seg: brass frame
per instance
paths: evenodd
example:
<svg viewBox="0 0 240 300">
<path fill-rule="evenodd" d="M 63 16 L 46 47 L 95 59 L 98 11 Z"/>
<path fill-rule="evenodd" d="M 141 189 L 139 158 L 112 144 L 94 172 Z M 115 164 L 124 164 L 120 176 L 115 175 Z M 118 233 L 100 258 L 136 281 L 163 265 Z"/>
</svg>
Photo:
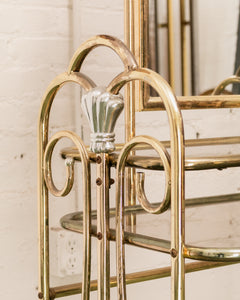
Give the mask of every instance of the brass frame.
<svg viewBox="0 0 240 300">
<path fill-rule="evenodd" d="M 198 270 L 222 266 L 228 263 L 240 262 L 240 248 L 204 248 L 185 244 L 185 205 L 201 205 L 239 200 L 239 194 L 222 197 L 208 198 L 204 200 L 185 201 L 185 146 L 183 121 L 180 108 L 207 108 L 240 107 L 240 96 L 216 96 L 181 98 L 176 97 L 168 83 L 158 74 L 148 69 L 139 67 L 133 55 L 123 43 L 117 39 L 109 36 L 97 36 L 90 39 L 80 46 L 72 58 L 67 72 L 57 76 L 49 86 L 43 98 L 39 118 L 39 145 L 38 149 L 39 163 L 38 167 L 39 173 L 39 254 L 40 260 L 39 299 L 49 300 L 82 292 L 82 299 L 89 299 L 90 290 L 98 290 L 98 300 L 110 300 L 110 286 L 118 286 L 118 300 L 126 299 L 126 284 L 165 277 L 171 275 L 172 288 L 171 293 L 171 300 L 185 300 L 185 273 Z M 58 90 L 65 84 L 69 82 L 77 83 L 88 92 L 96 86 L 89 78 L 79 72 L 84 59 L 91 50 L 99 46 L 105 46 L 110 48 L 118 54 L 124 63 L 124 71 L 114 78 L 106 88 L 106 92 L 116 94 L 127 84 L 125 112 L 126 132 L 126 144 L 117 146 L 121 150 L 119 154 L 102 152 L 97 154 L 91 153 L 89 149 L 75 133 L 67 131 L 60 131 L 48 140 L 49 117 L 52 104 Z M 74 159 L 80 159 L 83 170 L 83 210 L 77 224 L 71 215 L 62 218 L 62 224 L 65 228 L 82 233 L 84 237 L 83 266 L 83 282 L 75 285 L 56 287 L 50 287 L 49 280 L 49 223 L 48 200 L 49 192 L 56 196 L 66 196 L 72 188 L 74 179 Z M 144 136 L 135 137 L 135 110 L 134 95 L 136 95 L 136 86 L 139 81 L 146 83 L 156 90 L 161 100 L 153 109 L 165 108 L 168 116 L 170 131 L 170 141 L 161 143 L 152 137 Z M 136 182 L 136 191 L 142 207 L 134 205 L 135 187 L 131 186 L 129 197 L 133 200 L 124 207 L 125 176 L 127 164 L 133 170 L 139 166 L 144 169 L 164 169 L 166 174 L 166 192 L 163 200 L 160 204 L 154 205 L 149 202 L 144 191 L 144 174 L 139 174 L 135 180 L 133 172 L 128 172 L 126 186 Z M 165 253 L 171 256 L 171 267 L 164 268 L 130 274 L 125 274 L 125 262 L 124 247 L 125 243 Z M 145 211 L 149 213 L 161 213 L 170 208 L 171 202 L 171 237 L 170 241 L 134 234 L 134 212 Z M 66 165 L 66 183 L 60 191 L 56 188 L 53 181 L 51 167 L 51 161 L 52 153 L 57 142 L 63 137 L 68 138 L 74 143 L 77 150 L 73 154 L 65 149 Z M 203 159 L 193 159 L 190 169 L 207 168 L 231 167 L 239 164 L 239 158 L 225 157 L 218 160 L 219 164 L 215 164 L 213 158 Z M 116 166 L 116 231 L 109 228 L 109 218 L 112 213 L 109 208 L 110 168 Z M 91 212 L 90 161 L 95 162 L 97 167 L 97 197 L 98 207 L 97 212 Z M 98 276 L 97 281 L 90 281 L 91 251 L 91 236 L 98 238 Z M 141 163 L 141 157 L 135 155 L 134 149 L 151 147 L 157 151 L 161 159 L 161 163 L 151 160 Z M 117 277 L 111 278 L 109 270 L 110 260 L 110 253 L 109 246 L 110 240 L 116 240 L 117 254 Z M 186 141 L 186 145 L 201 145 L 235 143 L 239 143 L 239 137 L 226 139 L 217 138 L 194 141 Z M 124 229 L 124 213 L 131 217 L 132 232 L 126 233 Z M 185 265 L 185 258 L 195 259 L 204 261 Z M 91 219 L 94 215 L 97 219 L 97 227 L 91 224 Z M 171 155 L 167 151 L 166 147 L 170 147 Z M 239 76 L 233 78 L 239 82 Z M 212 100 L 216 101 L 210 104 Z"/>
<path fill-rule="evenodd" d="M 188 22 L 185 17 L 185 8 L 186 0 L 180 0 L 181 54 L 181 62 L 182 84 L 183 96 L 177 97 L 180 105 L 181 109 L 193 109 L 197 108 L 206 109 L 220 106 L 225 101 L 235 102 L 234 107 L 239 107 L 239 96 L 231 97 L 233 96 L 216 98 L 214 95 L 202 96 L 196 96 L 192 85 L 193 96 L 189 96 L 189 89 L 190 89 L 187 78 L 189 77 L 188 70 L 188 65 L 190 63 L 193 75 L 193 82 L 195 81 L 195 77 L 193 65 L 194 55 L 194 50 L 189 54 L 191 55 L 189 63 L 187 57 L 188 53 L 186 45 L 186 27 L 190 25 L 190 38 L 191 48 L 194 48 L 193 41 L 193 7 L 192 0 L 188 0 L 190 11 L 190 19 Z M 148 42 L 149 38 L 148 29 L 148 18 L 149 0 L 125 0 L 125 42 L 136 58 L 139 67 L 148 67 L 149 53 Z M 135 106 L 136 111 L 159 110 L 164 108 L 160 97 L 150 97 L 149 87 L 140 82 L 134 85 L 134 93 L 136 101 Z M 175 89 L 174 74 L 174 50 L 173 27 L 173 5 L 172 0 L 167 0 L 167 7 L 168 19 L 166 25 L 168 29 L 168 39 L 169 71 L 170 76 L 169 80 L 171 88 Z M 236 71 L 235 77 L 239 77 L 239 71 Z M 228 81 L 223 83 L 226 87 L 230 82 Z M 221 93 L 215 92 L 215 96 Z M 234 82 L 239 82 L 236 78 Z M 216 100 L 220 104 L 215 104 Z"/>
</svg>

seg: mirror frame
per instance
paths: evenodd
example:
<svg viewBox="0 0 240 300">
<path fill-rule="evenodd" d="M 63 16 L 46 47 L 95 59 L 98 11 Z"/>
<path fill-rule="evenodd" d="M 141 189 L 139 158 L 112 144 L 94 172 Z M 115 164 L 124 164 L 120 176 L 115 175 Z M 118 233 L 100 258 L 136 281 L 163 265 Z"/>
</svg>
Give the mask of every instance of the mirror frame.
<svg viewBox="0 0 240 300">
<path fill-rule="evenodd" d="M 137 60 L 139 67 L 148 67 L 149 55 L 149 0 L 124 0 L 125 32 L 125 42 Z M 240 95 L 211 95 L 197 96 L 181 96 L 177 97 L 178 103 L 181 109 L 192 109 L 215 108 L 229 108 L 240 107 Z M 150 88 L 141 82 L 135 82 L 132 86 L 132 96 L 134 99 L 135 104 L 134 111 L 155 111 L 164 109 L 163 103 L 159 97 L 150 97 Z M 168 8 L 168 36 L 169 68 L 169 81 L 172 88 L 174 89 L 174 55 L 173 51 L 174 47 L 173 36 L 173 23 L 172 4 L 172 0 L 166 0 Z M 181 13 L 182 17 L 180 18 L 184 18 L 184 13 Z M 184 0 L 181 0 L 181 4 L 184 4 Z M 184 42 L 182 46 L 184 48 Z"/>
</svg>

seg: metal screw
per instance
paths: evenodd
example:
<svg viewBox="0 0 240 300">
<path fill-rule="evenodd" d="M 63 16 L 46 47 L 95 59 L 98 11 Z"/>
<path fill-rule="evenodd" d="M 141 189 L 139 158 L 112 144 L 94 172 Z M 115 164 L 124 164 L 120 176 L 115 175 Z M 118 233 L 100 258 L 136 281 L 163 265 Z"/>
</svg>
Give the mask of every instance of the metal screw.
<svg viewBox="0 0 240 300">
<path fill-rule="evenodd" d="M 100 232 L 97 233 L 97 237 L 100 241 L 102 238 L 102 233 Z"/>
<path fill-rule="evenodd" d="M 102 161 L 101 156 L 97 156 L 96 161 L 97 164 L 100 164 Z"/>
<path fill-rule="evenodd" d="M 96 181 L 96 183 L 99 187 L 102 183 L 102 182 L 101 178 L 97 178 Z"/>
<path fill-rule="evenodd" d="M 40 292 L 39 291 L 38 296 L 39 299 L 43 299 L 43 294 L 44 293 Z"/>
<path fill-rule="evenodd" d="M 110 185 L 114 184 L 115 182 L 115 181 L 112 177 L 110 180 Z"/>
<path fill-rule="evenodd" d="M 178 253 L 177 253 L 176 249 L 172 249 L 170 250 L 170 254 L 173 258 L 177 257 Z"/>
</svg>

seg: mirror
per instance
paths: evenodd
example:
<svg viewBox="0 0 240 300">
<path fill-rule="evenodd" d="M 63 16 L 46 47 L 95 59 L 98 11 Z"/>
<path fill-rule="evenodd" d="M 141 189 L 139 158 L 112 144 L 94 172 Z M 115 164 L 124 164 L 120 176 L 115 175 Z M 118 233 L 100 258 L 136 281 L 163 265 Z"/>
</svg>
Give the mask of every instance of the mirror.
<svg viewBox="0 0 240 300">
<path fill-rule="evenodd" d="M 149 0 L 149 67 L 153 68 L 169 81 L 174 88 L 177 95 L 189 95 L 210 94 L 213 88 L 215 87 L 224 79 L 235 73 L 239 63 L 240 49 L 236 48 L 240 41 L 238 40 L 239 12 L 239 0 L 223 1 L 225 0 L 174 0 L 170 1 L 162 0 Z M 173 52 L 171 57 L 168 56 L 171 51 Z M 171 70 L 173 73 L 171 79 Z"/>
<path fill-rule="evenodd" d="M 176 95 L 180 96 L 201 95 L 210 95 L 215 87 L 223 80 L 235 73 L 240 62 L 240 34 L 239 13 L 240 5 L 239 0 L 232 0 L 230 1 L 220 0 L 135 0 L 135 1 L 125 0 L 125 12 L 127 24 L 133 24 L 131 29 L 126 31 L 126 42 L 136 57 L 141 67 L 148 67 L 160 73 L 170 84 Z M 157 109 L 159 102 L 149 88 L 141 84 L 136 88 L 139 95 L 136 107 L 137 111 Z M 229 86 L 227 94 L 232 94 L 232 92 L 239 94 L 239 84 L 232 90 Z"/>
</svg>

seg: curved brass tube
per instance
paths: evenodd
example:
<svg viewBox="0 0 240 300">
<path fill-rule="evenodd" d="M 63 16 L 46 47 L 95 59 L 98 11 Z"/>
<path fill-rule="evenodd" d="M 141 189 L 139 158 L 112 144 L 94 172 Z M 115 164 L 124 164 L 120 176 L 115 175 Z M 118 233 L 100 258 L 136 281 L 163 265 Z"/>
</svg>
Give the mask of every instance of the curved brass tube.
<svg viewBox="0 0 240 300">
<path fill-rule="evenodd" d="M 142 207 L 145 211 L 149 213 L 156 214 L 161 213 L 162 207 L 162 202 L 159 203 L 161 204 L 152 204 L 149 202 L 145 193 L 144 187 L 145 177 L 145 173 L 141 172 L 137 172 L 136 177 L 136 192 L 137 198 Z M 170 182 L 168 181 L 169 182 L 167 185 L 164 197 L 164 202 L 168 203 L 169 206 L 170 200 Z M 167 198 L 166 196 L 167 193 Z"/>
<path fill-rule="evenodd" d="M 152 138 L 150 138 L 151 142 L 148 141 L 148 144 L 152 146 L 159 154 L 163 164 L 166 176 L 165 179 L 165 192 L 163 200 L 160 204 L 151 204 L 148 200 L 145 193 L 144 189 L 144 185 L 145 175 L 143 172 L 138 172 L 136 178 L 136 192 L 138 200 L 142 207 L 148 212 L 154 214 L 158 214 L 163 212 L 168 209 L 170 205 L 171 193 L 171 177 L 170 158 L 168 152 L 160 142 Z"/>
<path fill-rule="evenodd" d="M 240 77 L 235 75 L 234 75 L 232 76 L 231 76 L 221 82 L 214 90 L 212 94 L 213 95 L 218 95 L 222 93 L 226 87 L 227 86 L 230 84 L 235 83 L 240 83 Z"/>
<path fill-rule="evenodd" d="M 240 248 L 212 248 L 188 246 L 184 246 L 184 257 L 187 258 L 199 260 L 209 261 L 228 262 L 240 261 Z"/>
<path fill-rule="evenodd" d="M 48 189 L 54 196 L 59 197 L 66 196 L 71 190 L 73 185 L 74 179 L 74 159 L 68 159 L 65 161 L 66 169 L 66 182 L 64 186 L 61 190 L 57 189 L 53 181 L 52 176 L 51 163 L 52 153 L 55 146 L 58 141 L 58 140 L 62 138 L 62 136 L 57 137 L 59 138 L 51 138 L 47 145 L 44 157 L 44 174 L 45 182 L 48 188 Z"/>
<path fill-rule="evenodd" d="M 137 68 L 138 66 L 134 56 L 122 41 L 114 37 L 106 35 L 99 35 L 91 38 L 81 45 L 74 54 L 70 62 L 68 69 L 68 73 L 75 72 L 79 72 L 80 69 L 84 60 L 89 53 L 90 51 L 99 46 L 105 46 L 110 48 L 114 51 L 115 51 L 122 61 L 126 70 L 129 70 Z"/>
<path fill-rule="evenodd" d="M 140 68 L 136 70 L 126 71 L 114 78 L 107 88 L 107 92 L 118 93 L 123 86 L 130 81 L 141 80 L 147 83 L 157 91 L 163 102 L 168 115 L 170 125 L 171 145 L 171 229 L 172 237 L 171 242 L 172 254 L 172 299 L 177 300 L 184 299 L 185 291 L 184 276 L 185 278 L 184 267 L 184 263 L 183 250 L 185 238 L 184 219 L 184 134 L 182 117 L 176 98 L 167 82 L 158 74 L 146 68 Z M 117 231 L 117 257 L 118 279 L 119 283 L 118 290 L 118 300 L 126 300 L 125 279 L 123 236 L 124 229 L 123 226 L 123 214 L 124 192 L 123 188 L 124 182 L 123 174 L 124 152 L 126 148 L 125 146 L 119 156 L 117 167 L 117 184 L 116 199 L 117 221 L 116 229 Z"/>
<path fill-rule="evenodd" d="M 63 196 L 67 195 L 70 191 L 72 187 L 73 183 L 73 165 L 66 168 L 71 170 L 68 174 L 67 183 L 62 191 L 58 191 L 52 181 L 51 162 L 52 153 L 56 144 L 59 140 L 63 138 L 67 138 L 71 140 L 76 146 L 81 157 L 82 166 L 84 175 L 83 178 L 83 236 L 84 240 L 83 247 L 83 280 L 82 278 L 83 286 L 83 299 L 89 299 L 89 291 L 91 263 L 91 241 L 90 237 L 91 223 L 91 191 L 90 187 L 91 183 L 90 174 L 90 160 L 88 156 L 88 153 L 82 140 L 74 132 L 66 131 L 60 131 L 52 136 L 47 145 L 44 158 L 44 167 L 45 181 L 49 191 L 56 196 Z"/>
<path fill-rule="evenodd" d="M 158 152 L 162 160 L 166 174 L 165 192 L 164 199 L 161 203 L 157 205 L 151 204 L 148 201 L 144 191 L 144 173 L 137 173 L 137 196 L 139 201 L 141 205 L 147 212 L 155 214 L 159 214 L 165 211 L 169 208 L 170 204 L 171 194 L 171 175 L 170 162 L 170 158 L 168 153 L 157 139 L 151 137 L 145 136 L 139 136 L 134 138 L 128 143 L 123 148 L 119 156 L 119 161 L 123 160 L 125 161 L 120 163 L 123 164 L 125 168 L 127 158 L 131 150 L 136 146 L 143 143 L 149 145 Z M 121 155 L 125 157 L 121 159 Z"/>
<path fill-rule="evenodd" d="M 46 146 L 48 142 L 49 118 L 51 107 L 56 94 L 59 89 L 65 84 L 69 82 L 77 83 L 87 91 L 96 86 L 87 76 L 79 73 L 63 73 L 56 77 L 50 84 L 47 89 L 43 98 L 41 106 L 39 115 L 38 128 L 38 171 L 39 169 L 38 178 L 39 219 L 39 247 L 40 259 L 39 263 L 40 267 L 39 286 L 39 292 L 43 297 L 44 300 L 50 300 L 49 287 L 49 219 L 48 196 L 48 190 L 44 182 L 44 154 Z"/>
</svg>

